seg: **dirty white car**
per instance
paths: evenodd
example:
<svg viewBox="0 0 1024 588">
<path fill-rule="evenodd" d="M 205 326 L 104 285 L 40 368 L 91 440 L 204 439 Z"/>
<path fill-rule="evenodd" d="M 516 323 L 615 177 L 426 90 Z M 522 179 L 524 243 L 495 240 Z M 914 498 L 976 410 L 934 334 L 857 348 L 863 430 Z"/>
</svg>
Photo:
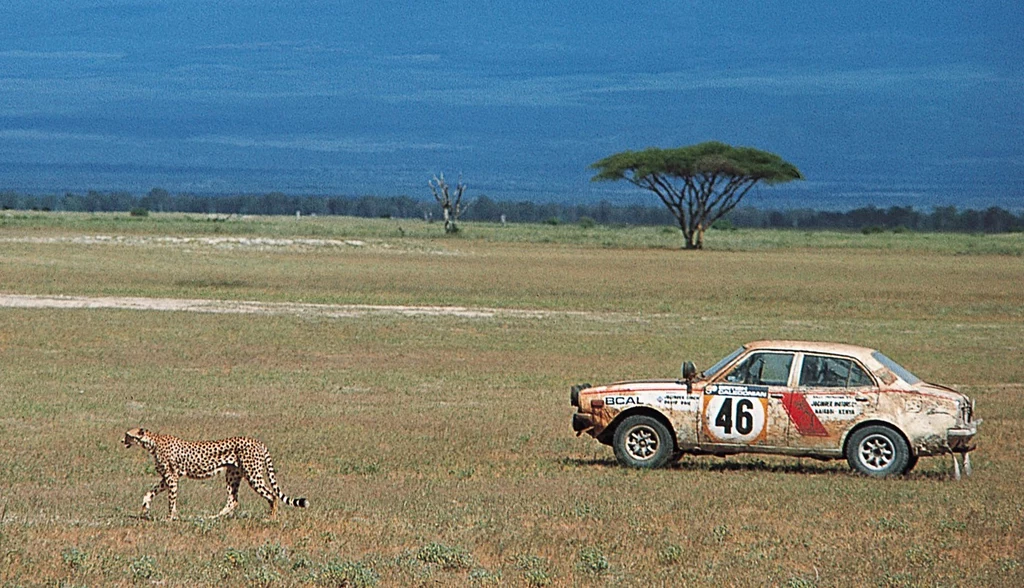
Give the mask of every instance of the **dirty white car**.
<svg viewBox="0 0 1024 588">
<path fill-rule="evenodd" d="M 570 401 L 577 410 L 571 420 L 577 435 L 585 433 L 612 447 L 620 464 L 638 468 L 657 468 L 684 454 L 726 455 L 751 452 L 816 458 L 825 460 L 845 458 L 853 469 L 868 476 L 885 477 L 910 472 L 921 456 L 952 455 L 957 478 L 961 469 L 955 456 L 962 455 L 966 472 L 970 473 L 969 452 L 975 448 L 974 439 L 981 420 L 974 417 L 974 401 L 949 387 L 926 383 L 878 351 L 853 345 L 794 341 L 759 341 L 742 346 L 700 374 L 690 362 L 684 363 L 680 380 L 631 381 L 599 386 L 584 384 L 572 387 Z"/>
</svg>

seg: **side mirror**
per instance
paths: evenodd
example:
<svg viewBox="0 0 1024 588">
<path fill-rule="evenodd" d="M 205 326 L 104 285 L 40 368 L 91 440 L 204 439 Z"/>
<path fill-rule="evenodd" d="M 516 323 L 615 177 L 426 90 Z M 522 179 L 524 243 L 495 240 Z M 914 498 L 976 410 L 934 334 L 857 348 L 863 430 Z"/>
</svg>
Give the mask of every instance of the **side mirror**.
<svg viewBox="0 0 1024 588">
<path fill-rule="evenodd" d="M 686 383 L 687 393 L 690 396 L 693 392 L 692 384 L 697 372 L 694 363 L 690 361 L 684 361 L 681 367 L 681 374 L 683 379 Z"/>
<path fill-rule="evenodd" d="M 681 370 L 682 377 L 684 381 L 690 382 L 695 378 L 697 373 L 696 368 L 693 362 L 689 361 L 685 361 L 682 365 Z"/>
</svg>

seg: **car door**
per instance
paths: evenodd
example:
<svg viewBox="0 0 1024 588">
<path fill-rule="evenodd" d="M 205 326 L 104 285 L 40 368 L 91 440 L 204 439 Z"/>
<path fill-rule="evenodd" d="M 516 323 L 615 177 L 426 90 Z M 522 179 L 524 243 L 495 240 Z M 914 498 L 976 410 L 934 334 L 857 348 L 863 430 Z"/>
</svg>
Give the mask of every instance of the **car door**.
<svg viewBox="0 0 1024 588">
<path fill-rule="evenodd" d="M 865 411 L 871 411 L 878 399 L 878 390 L 874 380 L 865 368 L 852 358 L 834 355 L 805 353 L 800 355 L 797 368 L 799 373 L 796 389 L 783 400 L 792 423 L 789 432 L 789 443 L 791 447 L 804 448 L 838 448 L 845 432 L 862 419 Z"/>
<path fill-rule="evenodd" d="M 791 352 L 767 351 L 754 351 L 745 357 L 729 372 L 709 383 L 703 390 L 700 431 L 702 444 L 743 445 L 754 447 L 786 447 L 788 422 L 782 402 L 784 392 L 788 391 L 795 354 Z"/>
</svg>

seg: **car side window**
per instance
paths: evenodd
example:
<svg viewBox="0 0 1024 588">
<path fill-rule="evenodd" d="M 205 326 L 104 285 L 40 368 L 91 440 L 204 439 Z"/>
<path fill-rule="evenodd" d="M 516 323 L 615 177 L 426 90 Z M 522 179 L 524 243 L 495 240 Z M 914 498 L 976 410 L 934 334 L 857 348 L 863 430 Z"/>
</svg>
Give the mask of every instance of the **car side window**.
<svg viewBox="0 0 1024 588">
<path fill-rule="evenodd" d="M 790 371 L 793 360 L 793 354 L 783 353 L 754 353 L 745 359 L 730 372 L 725 378 L 726 382 L 741 384 L 771 386 L 783 386 L 787 385 Z"/>
<path fill-rule="evenodd" d="M 802 387 L 823 388 L 855 388 L 875 385 L 873 381 L 863 368 L 851 359 L 812 355 L 804 355 L 799 384 Z"/>
</svg>

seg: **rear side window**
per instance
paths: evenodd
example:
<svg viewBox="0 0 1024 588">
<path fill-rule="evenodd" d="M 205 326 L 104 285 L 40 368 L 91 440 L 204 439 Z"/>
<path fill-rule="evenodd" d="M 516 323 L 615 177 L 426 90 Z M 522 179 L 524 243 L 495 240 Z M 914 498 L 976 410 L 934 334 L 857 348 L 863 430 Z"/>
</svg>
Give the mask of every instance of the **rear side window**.
<svg viewBox="0 0 1024 588">
<path fill-rule="evenodd" d="M 799 382 L 800 387 L 823 388 L 853 388 L 873 386 L 874 382 L 862 367 L 851 359 L 813 355 L 804 355 Z"/>
<path fill-rule="evenodd" d="M 793 360 L 793 354 L 783 353 L 756 353 L 749 356 L 733 369 L 726 377 L 726 382 L 742 384 L 770 386 L 783 386 L 787 385 L 790 371 Z"/>
</svg>

